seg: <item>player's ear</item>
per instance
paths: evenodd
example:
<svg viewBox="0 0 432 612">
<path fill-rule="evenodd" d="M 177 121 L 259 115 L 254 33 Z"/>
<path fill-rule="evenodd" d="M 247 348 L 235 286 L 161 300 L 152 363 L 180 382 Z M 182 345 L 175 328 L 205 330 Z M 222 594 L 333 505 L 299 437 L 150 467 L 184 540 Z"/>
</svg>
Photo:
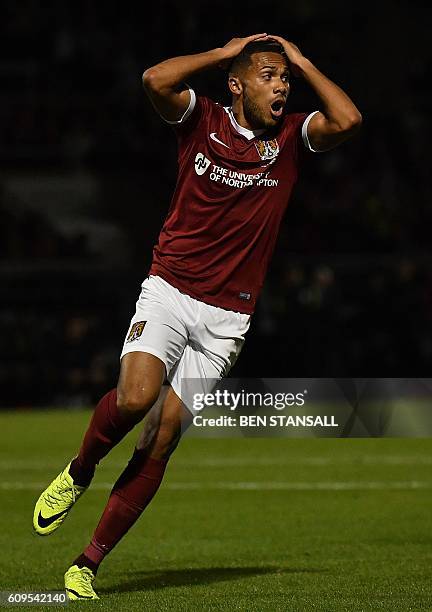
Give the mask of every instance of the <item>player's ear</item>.
<svg viewBox="0 0 432 612">
<path fill-rule="evenodd" d="M 234 76 L 230 75 L 228 81 L 228 85 L 230 90 L 232 94 L 236 95 L 240 95 L 242 93 L 243 89 L 242 84 L 239 78 Z"/>
</svg>

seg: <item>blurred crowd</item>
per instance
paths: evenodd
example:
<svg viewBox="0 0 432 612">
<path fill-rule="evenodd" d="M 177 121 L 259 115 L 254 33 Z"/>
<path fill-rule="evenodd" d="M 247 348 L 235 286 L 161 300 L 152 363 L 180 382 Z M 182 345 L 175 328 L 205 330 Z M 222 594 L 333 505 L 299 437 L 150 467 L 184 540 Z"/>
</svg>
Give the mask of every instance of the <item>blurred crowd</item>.
<svg viewBox="0 0 432 612">
<path fill-rule="evenodd" d="M 349 9 L 340 1 L 327 6 L 315 0 L 287 6 L 269 2 L 263 15 L 258 2 L 181 4 L 165 0 L 152 7 L 108 1 L 102 5 L 64 0 L 41 4 L 35 0 L 5 1 L 3 7 L 0 65 L 2 84 L 0 134 L 0 276 L 7 289 L 0 308 L 2 406 L 92 403 L 102 390 L 115 382 L 118 356 L 140 282 L 145 275 L 153 246 L 167 209 L 175 179 L 175 137 L 159 119 L 142 93 L 141 74 L 147 66 L 173 55 L 196 52 L 224 44 L 232 37 L 266 29 L 290 37 L 329 75 L 348 91 L 363 112 L 364 128 L 353 141 L 326 155 L 310 155 L 288 211 L 266 286 L 253 323 L 253 330 L 233 374 L 256 376 L 425 376 L 432 352 L 431 326 L 432 278 L 430 267 L 431 185 L 427 160 L 430 137 L 429 104 L 425 83 L 432 56 L 431 48 L 425 44 L 428 20 L 409 7 L 382 2 L 366 9 L 360 5 Z M 59 173 L 73 184 L 88 175 L 96 187 L 85 201 L 86 222 L 75 231 L 63 231 L 74 212 L 62 219 L 64 204 L 61 188 L 46 207 L 43 198 L 14 192 L 13 186 L 27 178 L 53 186 Z M 219 71 L 194 78 L 192 85 L 199 92 L 229 104 L 224 74 Z M 112 224 L 129 244 L 127 254 L 121 259 L 117 244 L 94 243 L 103 220 Z M 315 110 L 318 102 L 304 84 L 294 81 L 291 110 Z M 100 271 L 117 256 L 124 266 L 110 277 Z M 402 38 L 410 49 L 410 62 L 399 43 Z M 85 295 L 80 274 L 86 274 Z"/>
<path fill-rule="evenodd" d="M 5 205 L 1 200 L 1 189 L 0 192 L 0 260 L 5 262 L 72 259 L 90 257 L 88 249 L 87 238 L 84 233 L 69 237 L 58 231 L 48 217 L 42 212 L 30 209 L 17 210 Z"/>
</svg>

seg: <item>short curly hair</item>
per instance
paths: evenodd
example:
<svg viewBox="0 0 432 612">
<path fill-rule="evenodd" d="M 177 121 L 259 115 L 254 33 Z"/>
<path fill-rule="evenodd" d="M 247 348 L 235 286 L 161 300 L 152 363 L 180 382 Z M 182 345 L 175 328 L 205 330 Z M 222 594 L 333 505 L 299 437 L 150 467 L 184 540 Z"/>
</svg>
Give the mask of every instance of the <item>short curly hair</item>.
<svg viewBox="0 0 432 612">
<path fill-rule="evenodd" d="M 255 53 L 268 52 L 278 53 L 287 59 L 285 52 L 281 44 L 273 40 L 258 41 L 260 40 L 247 43 L 240 53 L 234 58 L 229 67 L 228 71 L 230 75 L 238 75 L 244 73 L 251 63 L 251 55 Z"/>
</svg>

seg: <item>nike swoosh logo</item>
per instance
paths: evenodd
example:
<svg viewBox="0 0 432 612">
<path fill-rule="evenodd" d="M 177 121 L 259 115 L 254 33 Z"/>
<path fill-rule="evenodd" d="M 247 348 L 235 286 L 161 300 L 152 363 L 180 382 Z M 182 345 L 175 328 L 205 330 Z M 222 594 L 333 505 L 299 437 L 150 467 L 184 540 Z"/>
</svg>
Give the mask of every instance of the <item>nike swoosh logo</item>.
<svg viewBox="0 0 432 612">
<path fill-rule="evenodd" d="M 68 511 L 64 511 L 47 518 L 43 517 L 40 510 L 38 517 L 38 524 L 41 528 L 45 528 L 49 526 L 56 520 L 65 514 Z"/>
<path fill-rule="evenodd" d="M 216 142 L 227 148 L 231 148 L 223 142 L 217 138 L 216 133 L 217 132 L 212 132 L 214 133 L 210 133 L 210 138 Z"/>
<path fill-rule="evenodd" d="M 93 597 L 91 596 L 85 596 L 79 593 L 73 589 L 67 588 L 65 590 L 73 594 L 79 598 L 82 599 L 93 599 Z"/>
</svg>

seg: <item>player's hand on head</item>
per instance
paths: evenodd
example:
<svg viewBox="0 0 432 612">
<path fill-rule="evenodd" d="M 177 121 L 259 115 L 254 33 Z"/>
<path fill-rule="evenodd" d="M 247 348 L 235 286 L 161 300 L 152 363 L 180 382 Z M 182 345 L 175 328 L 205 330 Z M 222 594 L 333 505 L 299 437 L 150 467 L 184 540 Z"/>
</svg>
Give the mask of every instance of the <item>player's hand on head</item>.
<svg viewBox="0 0 432 612">
<path fill-rule="evenodd" d="M 219 64 L 221 68 L 227 68 L 229 65 L 231 60 L 239 54 L 248 43 L 253 41 L 260 40 L 265 40 L 269 37 L 265 32 L 260 34 L 256 34 L 241 38 L 234 38 L 229 41 L 222 49 L 223 53 L 223 58 Z"/>
<path fill-rule="evenodd" d="M 273 35 L 269 34 L 267 38 L 270 40 L 274 40 L 282 46 L 289 61 L 292 74 L 297 77 L 301 75 L 301 62 L 305 59 L 299 48 L 293 43 L 277 35 Z"/>
</svg>

